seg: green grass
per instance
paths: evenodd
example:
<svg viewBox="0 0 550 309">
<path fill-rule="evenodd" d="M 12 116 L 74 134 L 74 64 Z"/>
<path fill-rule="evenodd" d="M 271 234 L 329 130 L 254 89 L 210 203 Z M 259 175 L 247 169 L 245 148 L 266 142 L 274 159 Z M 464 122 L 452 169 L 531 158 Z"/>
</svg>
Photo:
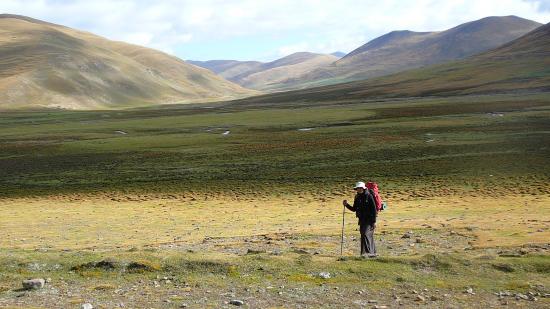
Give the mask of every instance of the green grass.
<svg viewBox="0 0 550 309">
<path fill-rule="evenodd" d="M 418 98 L 385 101 L 349 100 L 292 101 L 259 103 L 248 101 L 189 106 L 175 106 L 119 111 L 76 112 L 72 111 L 47 111 L 7 112 L 0 114 L 0 222 L 3 227 L 0 256 L 0 295 L 10 304 L 18 301 L 20 281 L 30 277 L 50 277 L 56 290 L 72 293 L 42 307 L 76 306 L 90 298 L 105 307 L 116 307 L 115 299 L 123 298 L 130 306 L 163 308 L 191 301 L 202 307 L 220 307 L 229 297 L 225 293 L 247 296 L 251 307 L 272 307 L 300 303 L 313 307 L 356 306 L 355 300 L 379 298 L 381 303 L 397 305 L 391 294 L 408 295 L 415 289 L 426 295 L 449 293 L 453 296 L 425 304 L 439 306 L 450 304 L 467 307 L 477 303 L 492 306 L 500 304 L 492 293 L 504 290 L 525 293 L 540 285 L 548 286 L 550 258 L 536 247 L 518 258 L 494 253 L 498 250 L 517 252 L 519 246 L 546 243 L 548 232 L 544 221 L 550 189 L 550 95 L 544 92 L 524 95 L 467 96 L 447 98 Z M 391 208 L 380 216 L 380 259 L 336 258 L 343 196 L 351 197 L 350 185 L 359 179 L 378 181 Z M 282 249 L 282 255 L 228 253 L 267 245 L 266 233 L 275 238 L 268 248 Z M 426 242 L 412 246 L 400 236 L 409 229 Z M 346 237 L 356 234 L 355 217 L 347 215 Z M 319 255 L 297 254 L 293 248 L 320 251 Z M 356 249 L 348 239 L 345 254 L 350 255 Z M 319 272 L 331 272 L 331 279 L 319 279 Z M 477 294 L 473 297 L 462 292 L 472 286 Z M 369 291 L 367 296 L 357 294 L 358 285 Z M 524 210 L 517 207 L 527 203 L 536 209 Z M 547 299 L 531 303 L 544 308 Z M 29 294 L 28 299 L 36 301 L 41 294 Z M 406 305 L 416 305 L 413 295 Z M 461 232 L 462 236 L 450 235 L 451 230 Z M 284 239 L 278 239 L 278 233 L 287 233 Z M 173 283 L 162 283 L 165 276 Z M 186 252 L 189 245 L 196 253 Z"/>
<path fill-rule="evenodd" d="M 62 111 L 8 112 L 0 115 L 0 168 L 4 171 L 0 176 L 0 196 L 105 190 L 123 190 L 180 192 L 196 190 L 203 191 L 212 186 L 257 192 L 258 184 L 285 193 L 290 187 L 308 191 L 319 184 L 329 188 L 342 188 L 357 179 L 374 179 L 382 183 L 391 183 L 400 188 L 421 186 L 410 181 L 421 176 L 426 182 L 444 180 L 450 187 L 465 182 L 487 182 L 489 173 L 505 185 L 511 184 L 510 177 L 536 177 L 543 180 L 550 174 L 548 159 L 550 149 L 544 147 L 550 140 L 550 107 L 548 94 L 533 95 L 473 96 L 438 99 L 429 98 L 378 102 L 355 101 L 344 103 L 291 103 L 250 106 L 240 103 L 212 105 L 212 109 L 195 106 L 123 111 L 75 112 Z M 488 114 L 502 111 L 503 117 Z M 298 131 L 302 128 L 314 128 L 310 131 Z M 228 136 L 221 135 L 227 130 L 231 131 Z M 123 136 L 118 130 L 129 133 Z"/>
<path fill-rule="evenodd" d="M 85 285 L 102 286 L 117 286 L 116 281 L 133 281 L 143 277 L 151 279 L 168 276 L 177 280 L 184 280 L 188 284 L 215 286 L 222 283 L 224 287 L 234 285 L 262 285 L 267 279 L 274 284 L 303 284 L 314 286 L 322 283 L 350 287 L 366 280 L 370 281 L 368 288 L 372 290 L 385 289 L 391 286 L 409 286 L 459 290 L 468 286 L 488 292 L 503 290 L 523 291 L 526 287 L 517 284 L 548 284 L 550 258 L 546 255 L 529 255 L 517 258 L 498 257 L 490 260 L 479 259 L 466 255 L 446 255 L 430 254 L 418 256 L 379 258 L 375 260 L 367 260 L 352 258 L 340 261 L 332 257 L 302 255 L 289 253 L 281 256 L 272 256 L 264 254 L 235 257 L 217 254 L 180 253 L 160 250 L 155 252 L 139 251 L 133 252 L 113 251 L 102 253 L 80 252 L 76 253 L 61 253 L 57 252 L 41 253 L 14 251 L 2 254 L 2 270 L 0 283 L 8 287 L 11 282 L 28 277 L 42 277 L 57 280 L 62 276 L 66 280 L 76 280 Z M 139 272 L 130 270 L 131 263 L 144 263 L 155 266 Z M 84 266 L 107 260 L 112 261 L 117 266 L 110 268 Z M 506 264 L 514 268 L 514 272 L 503 271 L 493 266 L 496 264 Z M 321 272 L 331 272 L 332 278 L 323 280 L 317 275 Z M 82 278 L 93 278 L 92 282 L 82 281 Z"/>
</svg>

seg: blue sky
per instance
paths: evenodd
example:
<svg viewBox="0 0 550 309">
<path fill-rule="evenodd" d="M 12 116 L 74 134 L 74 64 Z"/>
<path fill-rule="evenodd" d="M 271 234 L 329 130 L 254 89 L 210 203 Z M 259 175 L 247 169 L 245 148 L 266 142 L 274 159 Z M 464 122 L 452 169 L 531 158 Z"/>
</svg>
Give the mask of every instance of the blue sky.
<svg viewBox="0 0 550 309">
<path fill-rule="evenodd" d="M 462 23 L 488 16 L 516 15 L 543 23 L 550 23 L 550 0 L 448 0 L 444 1 L 426 0 L 344 0 L 332 1 L 310 0 L 200 0 L 94 0 L 0 0 L 0 12 L 24 15 L 92 32 L 111 39 L 124 41 L 159 49 L 185 59 L 201 60 L 224 59 L 269 61 L 299 51 L 327 53 L 338 51 L 348 52 L 374 38 L 393 30 L 431 31 L 444 30 Z"/>
</svg>

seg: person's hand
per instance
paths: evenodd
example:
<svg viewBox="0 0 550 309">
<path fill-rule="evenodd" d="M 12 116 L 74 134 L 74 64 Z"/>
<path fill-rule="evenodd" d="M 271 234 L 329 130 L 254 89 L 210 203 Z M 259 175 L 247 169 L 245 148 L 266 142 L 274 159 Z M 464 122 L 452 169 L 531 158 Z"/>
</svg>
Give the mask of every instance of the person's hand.
<svg viewBox="0 0 550 309">
<path fill-rule="evenodd" d="M 349 205 L 347 200 L 343 200 L 343 204 L 344 206 L 348 206 Z"/>
</svg>

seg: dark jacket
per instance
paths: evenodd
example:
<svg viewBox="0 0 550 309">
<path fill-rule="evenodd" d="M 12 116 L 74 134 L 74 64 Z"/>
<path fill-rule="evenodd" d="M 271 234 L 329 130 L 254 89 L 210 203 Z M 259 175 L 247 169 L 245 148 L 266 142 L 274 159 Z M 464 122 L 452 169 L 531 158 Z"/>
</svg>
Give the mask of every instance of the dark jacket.
<svg viewBox="0 0 550 309">
<path fill-rule="evenodd" d="M 358 219 L 358 224 L 363 225 L 365 224 L 370 225 L 375 224 L 376 220 L 377 213 L 374 199 L 372 194 L 371 194 L 366 190 L 361 194 L 356 194 L 353 205 L 351 206 L 345 205 L 348 209 L 355 212 Z"/>
</svg>

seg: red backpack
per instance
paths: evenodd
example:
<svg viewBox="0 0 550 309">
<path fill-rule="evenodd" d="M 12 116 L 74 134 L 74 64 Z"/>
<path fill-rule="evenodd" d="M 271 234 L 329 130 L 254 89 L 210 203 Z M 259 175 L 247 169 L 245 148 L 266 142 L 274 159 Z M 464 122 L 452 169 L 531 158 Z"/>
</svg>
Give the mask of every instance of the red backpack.
<svg viewBox="0 0 550 309">
<path fill-rule="evenodd" d="M 384 208 L 384 206 L 379 194 L 378 188 L 378 184 L 374 182 L 368 182 L 367 181 L 366 186 L 369 191 L 371 195 L 372 193 L 375 203 L 377 212 L 382 211 Z"/>
</svg>

